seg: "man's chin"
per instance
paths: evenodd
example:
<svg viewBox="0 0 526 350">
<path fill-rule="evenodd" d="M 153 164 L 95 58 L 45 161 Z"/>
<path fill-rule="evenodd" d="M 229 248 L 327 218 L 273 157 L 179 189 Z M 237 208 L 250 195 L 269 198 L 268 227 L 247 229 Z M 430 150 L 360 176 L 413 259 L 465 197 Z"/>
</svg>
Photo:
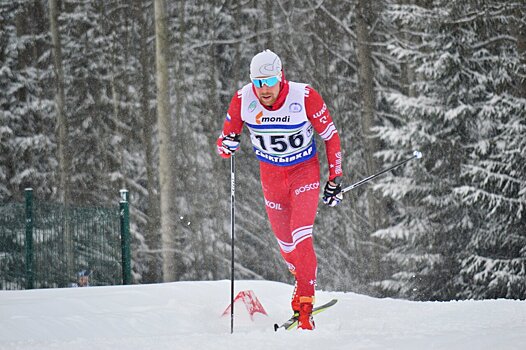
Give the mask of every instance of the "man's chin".
<svg viewBox="0 0 526 350">
<path fill-rule="evenodd" d="M 260 98 L 260 103 L 264 105 L 269 107 L 273 105 L 274 104 L 276 99 L 274 98 Z"/>
</svg>

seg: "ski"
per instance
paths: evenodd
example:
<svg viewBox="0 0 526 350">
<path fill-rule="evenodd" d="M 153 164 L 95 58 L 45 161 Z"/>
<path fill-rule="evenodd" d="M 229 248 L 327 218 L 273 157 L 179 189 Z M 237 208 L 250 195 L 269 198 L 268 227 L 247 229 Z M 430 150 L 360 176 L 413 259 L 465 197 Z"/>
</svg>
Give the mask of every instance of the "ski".
<svg viewBox="0 0 526 350">
<path fill-rule="evenodd" d="M 294 315 L 288 320 L 282 324 L 281 325 L 275 324 L 274 325 L 274 329 L 276 332 L 279 328 L 283 328 L 286 330 L 290 330 L 296 327 L 297 327 L 298 320 L 298 316 Z M 337 300 L 338 299 L 332 299 L 332 300 L 322 305 L 313 308 L 312 314 L 315 315 L 322 312 L 326 310 L 335 304 L 336 304 Z"/>
</svg>

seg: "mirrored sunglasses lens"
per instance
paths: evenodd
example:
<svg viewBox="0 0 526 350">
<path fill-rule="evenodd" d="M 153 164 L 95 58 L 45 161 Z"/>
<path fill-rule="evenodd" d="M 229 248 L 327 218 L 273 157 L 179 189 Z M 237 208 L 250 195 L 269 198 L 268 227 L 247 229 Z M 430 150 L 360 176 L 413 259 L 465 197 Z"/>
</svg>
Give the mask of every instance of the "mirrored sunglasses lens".
<svg viewBox="0 0 526 350">
<path fill-rule="evenodd" d="M 265 79 L 264 84 L 268 85 L 267 86 L 271 87 L 277 84 L 279 80 L 278 79 L 277 77 L 270 77 L 272 78 Z"/>
<path fill-rule="evenodd" d="M 268 87 L 272 87 L 278 83 L 279 81 L 280 80 L 276 77 L 269 77 L 271 78 L 261 79 L 253 79 L 252 81 L 257 88 L 261 88 L 263 85 L 267 85 Z"/>
</svg>

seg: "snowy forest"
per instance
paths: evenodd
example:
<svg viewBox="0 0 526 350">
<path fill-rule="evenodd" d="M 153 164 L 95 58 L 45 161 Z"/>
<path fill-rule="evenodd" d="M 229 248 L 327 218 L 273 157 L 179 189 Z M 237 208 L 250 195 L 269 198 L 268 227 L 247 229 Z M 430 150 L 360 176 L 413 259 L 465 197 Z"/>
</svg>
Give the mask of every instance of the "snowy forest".
<svg viewBox="0 0 526 350">
<path fill-rule="evenodd" d="M 350 184 L 421 151 L 424 156 L 345 194 L 343 204 L 333 209 L 320 204 L 314 232 L 318 263 L 318 288 L 416 300 L 442 300 L 498 298 L 526 299 L 526 21 L 526 0 L 112 0 L 0 0 L 0 202 L 22 201 L 24 188 L 32 187 L 40 200 L 85 205 L 113 206 L 122 187 L 130 191 L 134 283 L 230 279 L 230 163 L 216 155 L 215 145 L 232 95 L 248 81 L 250 59 L 266 47 L 281 56 L 287 80 L 309 83 L 324 97 L 339 132 L 343 151 L 344 185 Z M 263 279 L 292 282 L 267 221 L 256 159 L 245 130 L 240 151 L 236 156 L 236 279 Z M 328 179 L 323 144 L 319 139 L 322 183 Z"/>
</svg>

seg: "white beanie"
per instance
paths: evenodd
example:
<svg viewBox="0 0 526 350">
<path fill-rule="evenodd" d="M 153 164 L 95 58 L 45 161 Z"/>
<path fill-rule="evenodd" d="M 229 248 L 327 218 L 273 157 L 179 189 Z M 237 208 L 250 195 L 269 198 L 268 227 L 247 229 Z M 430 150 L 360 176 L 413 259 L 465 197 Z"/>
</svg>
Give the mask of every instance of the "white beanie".
<svg viewBox="0 0 526 350">
<path fill-rule="evenodd" d="M 267 49 L 259 53 L 253 57 L 250 66 L 250 78 L 253 79 L 261 77 L 273 76 L 277 76 L 281 73 L 282 69 L 282 64 L 280 59 L 278 55 L 271 51 Z"/>
</svg>

